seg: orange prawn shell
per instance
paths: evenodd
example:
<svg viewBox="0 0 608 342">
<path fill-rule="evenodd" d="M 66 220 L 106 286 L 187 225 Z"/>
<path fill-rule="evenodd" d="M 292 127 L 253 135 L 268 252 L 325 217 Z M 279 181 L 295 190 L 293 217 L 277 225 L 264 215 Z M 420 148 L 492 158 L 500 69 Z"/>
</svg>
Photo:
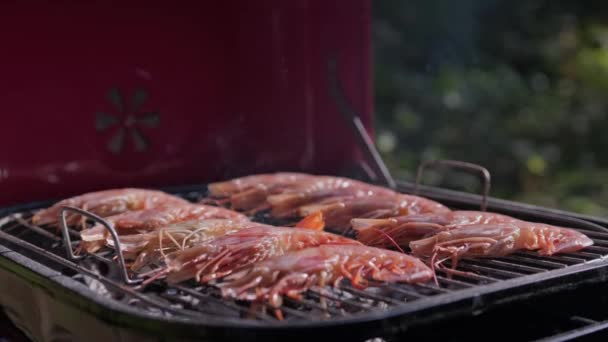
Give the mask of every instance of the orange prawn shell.
<svg viewBox="0 0 608 342">
<path fill-rule="evenodd" d="M 414 283 L 429 281 L 433 276 L 433 271 L 420 260 L 409 255 L 362 245 L 334 245 L 329 244 L 310 248 L 269 259 L 260 263 L 250 266 L 227 278 L 225 282 L 218 284 L 224 296 L 238 299 L 254 301 L 265 301 L 276 308 L 281 307 L 283 294 L 297 299 L 300 293 L 316 285 L 323 286 L 329 284 L 337 286 L 341 279 L 348 278 L 355 287 L 363 288 L 367 286 L 367 280 Z"/>
<path fill-rule="evenodd" d="M 367 245 L 389 248 L 394 248 L 393 244 L 395 240 L 399 246 L 407 247 L 411 241 L 418 240 L 441 232 L 447 230 L 470 225 L 489 224 L 499 224 L 518 223 L 523 221 L 504 215 L 490 212 L 470 211 L 451 211 L 431 214 L 421 214 L 402 216 L 385 219 L 363 219 L 357 218 L 352 220 L 353 229 L 357 232 L 357 239 Z"/>
<path fill-rule="evenodd" d="M 32 223 L 41 225 L 57 223 L 60 209 L 64 206 L 74 206 L 86 210 L 103 217 L 119 214 L 128 211 L 154 208 L 159 206 L 171 204 L 187 204 L 187 201 L 178 197 L 160 191 L 131 188 L 126 188 L 122 189 L 113 189 L 89 193 L 69 198 L 58 202 L 52 206 L 37 213 L 32 218 Z M 77 215 L 68 215 L 68 223 L 73 224 L 81 218 Z"/>
<path fill-rule="evenodd" d="M 172 283 L 192 278 L 205 282 L 230 274 L 233 270 L 254 263 L 263 261 L 269 258 L 280 256 L 294 251 L 326 244 L 355 245 L 361 245 L 358 241 L 346 238 L 342 236 L 330 233 L 308 229 L 280 227 L 259 224 L 254 226 L 217 238 L 205 244 L 171 254 L 167 258 L 168 272 L 167 280 Z"/>
<path fill-rule="evenodd" d="M 281 172 L 281 173 L 260 174 L 247 176 L 226 181 L 212 183 L 208 185 L 209 193 L 211 197 L 228 197 L 259 186 L 267 187 L 268 186 L 280 184 L 284 185 L 291 184 L 313 177 L 313 175 L 298 173 Z"/>
<path fill-rule="evenodd" d="M 106 218 L 108 222 L 113 224 L 119 235 L 129 231 L 137 232 L 136 229 L 147 231 L 159 228 L 176 223 L 191 220 L 214 219 L 229 219 L 242 222 L 249 221 L 247 217 L 239 213 L 223 208 L 197 204 L 186 203 L 181 205 L 165 206 L 139 211 L 127 212 Z M 82 230 L 80 234 L 83 244 L 87 251 L 93 252 L 103 247 L 104 241 L 109 234 L 103 226 L 99 224 L 90 228 Z"/>
<path fill-rule="evenodd" d="M 553 226 L 545 224 L 514 220 L 513 222 L 504 224 L 486 224 L 468 225 L 441 232 L 431 237 L 411 242 L 409 246 L 415 255 L 430 255 L 434 253 L 456 256 L 477 256 L 492 257 L 503 256 L 521 250 L 537 250 L 542 255 L 550 255 L 577 251 L 593 244 L 592 240 L 585 235 L 572 229 Z"/>
</svg>

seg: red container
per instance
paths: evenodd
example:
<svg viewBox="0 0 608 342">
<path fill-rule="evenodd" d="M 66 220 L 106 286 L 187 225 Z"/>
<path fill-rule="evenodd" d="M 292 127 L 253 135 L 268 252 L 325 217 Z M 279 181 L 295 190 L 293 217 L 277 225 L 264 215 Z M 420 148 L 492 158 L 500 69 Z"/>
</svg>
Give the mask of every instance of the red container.
<svg viewBox="0 0 608 342">
<path fill-rule="evenodd" d="M 126 186 L 153 186 L 204 182 L 255 172 L 278 170 L 294 170 L 335 173 L 357 160 L 355 141 L 328 90 L 328 61 L 335 57 L 338 67 L 338 78 L 348 99 L 369 128 L 371 123 L 370 0 L 326 0 L 262 1 L 232 0 L 184 3 L 180 4 L 156 1 L 98 2 L 62 1 L 32 3 L 16 1 L 0 3 L 0 40 L 3 52 L 0 56 L 0 101 L 2 112 L 0 135 L 0 205 L 22 201 L 65 196 L 103 188 Z"/>
</svg>

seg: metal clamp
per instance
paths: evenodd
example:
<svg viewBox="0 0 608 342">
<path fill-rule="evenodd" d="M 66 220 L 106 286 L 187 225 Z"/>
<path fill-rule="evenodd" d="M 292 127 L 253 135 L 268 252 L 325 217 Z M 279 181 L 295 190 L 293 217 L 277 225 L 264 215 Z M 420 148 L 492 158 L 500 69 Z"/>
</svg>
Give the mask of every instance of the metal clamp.
<svg viewBox="0 0 608 342">
<path fill-rule="evenodd" d="M 451 168 L 474 172 L 478 172 L 482 178 L 482 201 L 480 207 L 482 212 L 487 210 L 487 202 L 489 195 L 491 184 L 491 176 L 489 171 L 485 168 L 479 165 L 462 161 L 450 160 L 429 160 L 421 163 L 418 167 L 414 190 L 414 194 L 418 194 L 419 188 L 424 171 L 427 167 L 446 166 Z"/>
<path fill-rule="evenodd" d="M 115 251 L 120 265 L 121 273 L 124 283 L 131 285 L 141 282 L 141 279 L 132 279 L 130 278 L 126 267 L 122 250 L 118 235 L 112 224 L 106 220 L 92 213 L 76 207 L 68 206 L 63 206 L 59 212 L 59 221 L 67 254 L 72 259 L 82 259 L 84 255 L 75 255 L 72 249 L 70 236 L 66 219 L 66 213 L 69 211 L 77 213 L 101 224 L 111 235 L 114 242 Z"/>
</svg>

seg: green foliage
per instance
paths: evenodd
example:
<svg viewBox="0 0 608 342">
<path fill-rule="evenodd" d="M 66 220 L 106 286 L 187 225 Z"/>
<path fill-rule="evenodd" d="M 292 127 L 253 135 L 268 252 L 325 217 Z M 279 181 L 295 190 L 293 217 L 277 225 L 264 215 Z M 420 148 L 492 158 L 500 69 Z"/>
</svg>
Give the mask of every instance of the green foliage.
<svg viewBox="0 0 608 342">
<path fill-rule="evenodd" d="M 411 1 L 374 1 L 375 76 L 378 146 L 397 177 L 411 179 L 419 162 L 424 159 L 441 158 L 465 160 L 486 166 L 493 174 L 493 195 L 596 215 L 608 215 L 608 3 L 540 0 L 529 1 L 473 0 L 452 1 L 430 0 L 425 2 Z M 475 190 L 474 180 L 467 176 L 434 174 L 432 181 L 447 186 L 455 183 L 468 190 Z"/>
</svg>

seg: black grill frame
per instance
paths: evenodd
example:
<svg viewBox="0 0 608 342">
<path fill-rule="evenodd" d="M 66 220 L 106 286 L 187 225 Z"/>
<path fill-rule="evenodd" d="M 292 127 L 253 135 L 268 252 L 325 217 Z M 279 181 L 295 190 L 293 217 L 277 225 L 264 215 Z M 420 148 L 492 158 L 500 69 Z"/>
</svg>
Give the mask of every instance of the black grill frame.
<svg viewBox="0 0 608 342">
<path fill-rule="evenodd" d="M 152 333 L 176 337 L 181 336 L 193 336 L 219 338 L 286 337 L 300 339 L 307 339 L 314 336 L 335 337 L 345 338 L 349 336 L 360 340 L 367 337 L 392 335 L 400 333 L 416 325 L 444 319 L 454 315 L 480 313 L 494 306 L 556 292 L 566 288 L 572 288 L 586 283 L 603 282 L 608 279 L 608 260 L 604 259 L 544 272 L 474 287 L 445 294 L 416 300 L 404 306 L 385 311 L 376 311 L 353 317 L 303 322 L 268 322 L 251 320 L 207 319 L 203 322 L 198 318 L 160 316 L 149 311 L 127 306 L 97 295 L 82 284 L 5 247 L 0 246 L 0 268 L 12 271 L 45 288 L 52 293 L 60 296 L 82 309 L 98 315 L 116 325 L 145 330 Z M 570 213 L 489 198 L 488 210 L 509 214 L 521 218 L 549 223 L 575 227 L 582 224 L 581 219 L 608 226 L 608 222 L 598 218 L 590 218 Z M 460 209 L 473 209 L 481 197 L 436 188 L 424 187 L 420 194 Z M 39 202 L 0 210 L 0 218 L 13 213 L 46 206 L 48 202 Z M 195 185 L 164 190 L 184 194 L 191 198 L 200 194 L 197 190 L 205 186 Z M 406 183 L 399 186 L 402 191 L 410 190 L 412 185 Z M 597 227 L 606 231 L 608 236 L 608 228 Z"/>
</svg>

